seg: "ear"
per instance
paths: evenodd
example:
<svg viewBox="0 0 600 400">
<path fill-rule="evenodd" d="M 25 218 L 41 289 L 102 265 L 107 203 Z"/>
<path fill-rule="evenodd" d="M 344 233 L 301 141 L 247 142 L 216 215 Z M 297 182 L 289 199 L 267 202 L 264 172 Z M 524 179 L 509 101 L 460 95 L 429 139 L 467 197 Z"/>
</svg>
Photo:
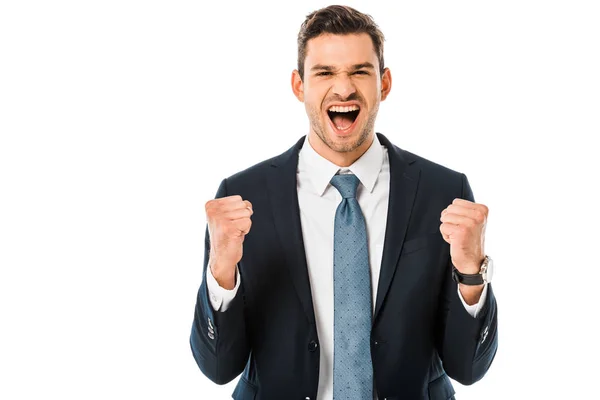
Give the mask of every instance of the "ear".
<svg viewBox="0 0 600 400">
<path fill-rule="evenodd" d="M 391 73 L 389 69 L 390 68 L 385 68 L 382 76 L 381 85 L 381 101 L 385 100 L 390 92 L 391 90 L 392 84 L 392 80 Z"/>
<path fill-rule="evenodd" d="M 292 72 L 291 81 L 292 89 L 297 99 L 302 102 L 304 101 L 303 84 L 302 80 L 298 71 L 299 70 L 295 70 Z"/>
</svg>

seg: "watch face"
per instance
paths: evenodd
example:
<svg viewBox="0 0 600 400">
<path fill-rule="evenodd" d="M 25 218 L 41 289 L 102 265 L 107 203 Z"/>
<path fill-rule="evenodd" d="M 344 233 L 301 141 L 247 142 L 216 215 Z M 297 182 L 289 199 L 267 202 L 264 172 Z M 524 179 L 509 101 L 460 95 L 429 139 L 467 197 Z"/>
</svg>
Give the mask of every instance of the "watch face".
<svg viewBox="0 0 600 400">
<path fill-rule="evenodd" d="M 494 268 L 492 259 L 488 257 L 488 262 L 487 266 L 486 271 L 483 277 L 486 282 L 491 282 L 493 277 L 494 272 Z"/>
</svg>

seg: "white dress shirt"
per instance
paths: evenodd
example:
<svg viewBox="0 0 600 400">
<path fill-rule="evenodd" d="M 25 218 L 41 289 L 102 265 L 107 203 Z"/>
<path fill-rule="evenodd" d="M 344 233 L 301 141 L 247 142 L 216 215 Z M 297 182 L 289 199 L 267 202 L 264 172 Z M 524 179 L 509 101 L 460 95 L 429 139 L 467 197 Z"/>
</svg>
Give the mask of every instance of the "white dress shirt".
<svg viewBox="0 0 600 400">
<path fill-rule="evenodd" d="M 307 136 L 299 154 L 297 173 L 297 187 L 302 233 L 304 242 L 318 337 L 321 349 L 320 360 L 318 400 L 333 399 L 334 303 L 333 269 L 334 223 L 336 210 L 342 199 L 337 189 L 330 184 L 331 178 L 337 173 L 354 173 L 360 181 L 356 197 L 365 218 L 368 244 L 372 283 L 372 303 L 374 308 L 376 298 L 382 258 L 387 216 L 390 182 L 390 172 L 387 148 L 380 144 L 376 134 L 374 140 L 367 151 L 349 167 L 341 168 L 319 155 L 310 144 Z M 207 285 L 210 301 L 215 311 L 225 311 L 237 292 L 240 282 L 239 270 L 236 275 L 236 286 L 231 291 L 220 287 L 209 269 L 207 276 Z M 487 290 L 486 284 L 479 303 L 471 306 L 467 305 L 459 292 L 459 296 L 469 314 L 475 317 L 485 301 Z"/>
</svg>

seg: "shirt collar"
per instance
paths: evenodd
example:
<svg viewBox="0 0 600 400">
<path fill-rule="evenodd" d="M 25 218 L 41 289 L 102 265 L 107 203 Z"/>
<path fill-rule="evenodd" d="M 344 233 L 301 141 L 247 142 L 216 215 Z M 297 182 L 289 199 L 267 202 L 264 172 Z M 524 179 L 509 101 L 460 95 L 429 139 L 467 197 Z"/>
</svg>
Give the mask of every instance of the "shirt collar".
<svg viewBox="0 0 600 400">
<path fill-rule="evenodd" d="M 322 196 L 326 189 L 332 177 L 339 171 L 349 171 L 356 175 L 368 192 L 372 192 L 382 166 L 384 157 L 383 150 L 376 134 L 374 134 L 374 139 L 371 145 L 367 151 L 349 167 L 340 167 L 318 154 L 310 144 L 307 134 L 299 155 L 299 162 L 302 170 L 306 172 L 318 195 Z"/>
</svg>

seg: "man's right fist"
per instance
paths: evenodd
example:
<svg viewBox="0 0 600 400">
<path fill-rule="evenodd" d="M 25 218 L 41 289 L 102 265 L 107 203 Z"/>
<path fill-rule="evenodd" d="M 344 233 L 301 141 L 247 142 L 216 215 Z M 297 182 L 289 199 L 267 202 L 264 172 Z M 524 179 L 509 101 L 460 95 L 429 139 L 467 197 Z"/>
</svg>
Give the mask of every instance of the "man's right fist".
<svg viewBox="0 0 600 400">
<path fill-rule="evenodd" d="M 210 268 L 219 285 L 227 289 L 233 289 L 235 283 L 236 265 L 241 260 L 243 253 L 243 242 L 251 227 L 252 204 L 238 195 L 234 195 L 207 201 L 205 206 L 210 240 Z"/>
</svg>

